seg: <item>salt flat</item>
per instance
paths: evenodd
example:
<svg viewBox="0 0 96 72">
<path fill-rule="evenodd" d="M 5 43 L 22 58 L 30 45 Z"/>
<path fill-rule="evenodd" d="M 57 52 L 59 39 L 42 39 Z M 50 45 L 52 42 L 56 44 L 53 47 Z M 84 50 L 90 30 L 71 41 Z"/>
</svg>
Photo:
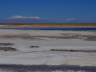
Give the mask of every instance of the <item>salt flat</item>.
<svg viewBox="0 0 96 72">
<path fill-rule="evenodd" d="M 12 46 L 10 46 L 17 49 L 17 51 L 0 51 L 0 64 L 14 64 L 31 65 L 71 65 L 88 66 L 96 66 L 96 53 L 94 52 L 68 52 L 54 51 L 50 51 L 50 49 L 70 49 L 87 50 L 96 50 L 96 41 L 87 41 L 83 39 L 64 39 L 66 38 L 62 39 L 54 38 L 38 37 L 42 39 L 23 39 L 16 37 L 18 38 L 0 38 L 0 43 L 13 43 L 16 45 Z M 23 31 L 15 30 L 0 30 L 0 36 L 3 35 L 3 36 L 7 34 L 12 35 L 10 34 L 14 35 L 19 34 L 17 35 L 22 34 L 26 34 L 26 33 L 31 35 L 31 36 L 35 35 L 33 36 L 62 36 L 62 33 L 65 33 L 70 34 L 70 33 L 74 35 L 74 34 L 85 35 L 94 35 L 95 37 L 96 33 L 95 31 L 85 31 L 87 32 L 79 31 L 81 32 L 77 31 L 25 31 L 21 30 Z M 30 48 L 30 46 L 34 46 L 35 45 L 40 47 L 38 48 Z"/>
<path fill-rule="evenodd" d="M 87 35 L 96 35 L 96 31 L 64 31 L 60 30 L 62 31 L 58 30 L 60 31 L 56 30 L 16 30 L 4 29 L 0 29 L 0 35 L 11 34 L 28 34 L 34 36 L 59 36 L 57 35 L 61 36 L 62 33 L 65 33 L 70 34 L 70 33 L 74 34 Z"/>
</svg>

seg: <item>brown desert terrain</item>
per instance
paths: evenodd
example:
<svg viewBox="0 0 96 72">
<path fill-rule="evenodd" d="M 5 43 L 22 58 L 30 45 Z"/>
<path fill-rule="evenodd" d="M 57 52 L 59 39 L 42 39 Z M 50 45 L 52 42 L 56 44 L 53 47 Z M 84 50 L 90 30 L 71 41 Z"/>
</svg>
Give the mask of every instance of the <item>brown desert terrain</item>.
<svg viewBox="0 0 96 72">
<path fill-rule="evenodd" d="M 26 26 L 24 25 L 29 26 L 96 26 L 96 23 L 0 23 L 0 25 L 11 26 Z"/>
</svg>

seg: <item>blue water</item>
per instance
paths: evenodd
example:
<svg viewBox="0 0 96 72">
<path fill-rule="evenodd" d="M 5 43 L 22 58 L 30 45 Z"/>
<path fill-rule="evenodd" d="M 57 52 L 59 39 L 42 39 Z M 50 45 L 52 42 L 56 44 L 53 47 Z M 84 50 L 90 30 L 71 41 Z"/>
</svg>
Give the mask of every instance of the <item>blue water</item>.
<svg viewBox="0 0 96 72">
<path fill-rule="evenodd" d="M 83 31 L 88 30 L 96 30 L 96 27 L 12 27 L 14 28 L 10 27 L 6 27 L 4 28 L 0 28 L 1 29 L 9 29 L 22 30 L 85 30 Z"/>
</svg>

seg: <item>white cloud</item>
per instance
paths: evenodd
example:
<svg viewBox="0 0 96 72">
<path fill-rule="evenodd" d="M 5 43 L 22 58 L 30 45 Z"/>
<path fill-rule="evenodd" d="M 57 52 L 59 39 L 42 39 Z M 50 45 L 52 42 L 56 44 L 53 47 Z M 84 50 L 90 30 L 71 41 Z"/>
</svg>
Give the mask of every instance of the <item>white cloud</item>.
<svg viewBox="0 0 96 72">
<path fill-rule="evenodd" d="M 6 19 L 42 19 L 40 17 L 36 16 L 35 17 L 29 16 L 28 17 L 19 15 L 16 15 L 12 16 Z"/>
<path fill-rule="evenodd" d="M 77 20 L 74 18 L 69 18 L 66 20 Z"/>
</svg>

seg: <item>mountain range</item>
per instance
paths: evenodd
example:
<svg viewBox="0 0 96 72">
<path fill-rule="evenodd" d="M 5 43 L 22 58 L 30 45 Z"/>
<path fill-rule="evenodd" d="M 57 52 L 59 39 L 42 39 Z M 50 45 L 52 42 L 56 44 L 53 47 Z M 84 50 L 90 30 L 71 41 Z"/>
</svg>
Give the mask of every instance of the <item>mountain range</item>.
<svg viewBox="0 0 96 72">
<path fill-rule="evenodd" d="M 35 17 L 32 17 L 30 16 L 30 17 L 25 17 L 26 16 L 16 15 L 9 18 L 0 18 L 0 23 L 56 23 L 56 22 L 49 21 L 36 16 Z M 93 22 L 93 21 L 78 21 L 78 20 L 76 20 L 75 18 L 69 18 L 68 20 L 66 20 L 60 23 L 96 23 L 96 21 Z M 58 22 L 57 23 L 58 23 Z"/>
<path fill-rule="evenodd" d="M 32 19 L 25 18 L 23 19 L 0 19 L 0 23 L 56 23 L 54 22 L 43 19 L 34 19 L 36 18 Z M 67 20 L 60 23 L 85 23 L 87 22 L 75 20 Z M 92 23 L 96 23 L 96 22 L 90 22 Z M 90 23 L 89 21 L 88 23 Z M 57 21 L 57 23 L 58 23 L 58 22 Z"/>
<path fill-rule="evenodd" d="M 51 22 L 49 21 L 48 21 L 39 17 L 36 16 L 34 17 L 29 16 L 31 17 L 27 17 L 19 15 L 14 15 L 16 16 L 13 16 L 9 18 L 2 18 L 0 19 L 0 23 L 42 23 Z"/>
<path fill-rule="evenodd" d="M 49 21 L 41 19 L 0 19 L 0 23 L 44 23 L 49 22 Z"/>
</svg>

